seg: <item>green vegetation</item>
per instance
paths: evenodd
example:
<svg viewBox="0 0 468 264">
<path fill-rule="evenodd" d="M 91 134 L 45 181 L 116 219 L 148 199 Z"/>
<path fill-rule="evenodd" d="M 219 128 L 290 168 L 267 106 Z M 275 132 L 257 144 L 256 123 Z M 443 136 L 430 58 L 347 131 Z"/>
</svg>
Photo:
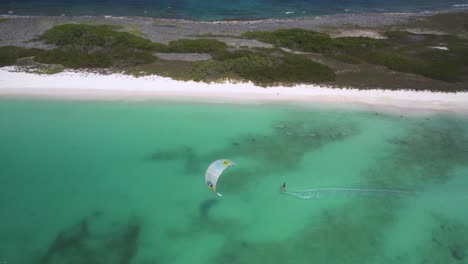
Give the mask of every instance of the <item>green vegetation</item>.
<svg viewBox="0 0 468 264">
<path fill-rule="evenodd" d="M 392 52 L 391 56 L 396 58 L 394 62 L 389 62 L 390 59 L 382 60 L 383 55 L 373 57 L 377 64 L 385 65 L 392 69 L 405 72 L 409 72 L 440 80 L 452 82 L 462 80 L 468 73 L 466 68 L 468 65 L 468 42 L 455 36 L 449 35 L 417 34 L 401 31 L 391 31 L 386 33 L 388 45 L 394 48 L 392 50 L 388 49 L 380 53 Z M 449 50 L 441 50 L 434 48 L 440 46 L 445 47 Z"/>
<path fill-rule="evenodd" d="M 451 34 L 463 34 L 468 32 L 468 12 L 462 12 L 456 12 L 440 13 L 429 16 L 424 16 L 413 19 L 403 25 L 408 28 L 419 28 L 428 29 L 432 31 L 436 30 L 444 32 Z"/>
<path fill-rule="evenodd" d="M 50 75 L 56 74 L 64 71 L 66 69 L 61 65 L 48 64 L 44 64 L 32 63 L 34 64 L 26 65 L 21 65 L 20 67 L 21 71 L 25 71 L 24 72 L 37 74 Z"/>
<path fill-rule="evenodd" d="M 275 49 L 257 49 L 253 50 L 240 50 L 231 52 L 227 50 L 219 50 L 213 54 L 213 60 L 193 62 L 159 60 L 151 64 L 134 67 L 130 68 L 127 72 L 135 76 L 139 76 L 147 74 L 157 74 L 183 80 L 210 81 L 220 81 L 228 78 L 229 79 L 251 81 L 258 85 L 265 86 L 277 84 L 281 84 L 290 85 L 296 83 L 312 83 L 330 81 L 334 80 L 335 76 L 334 72 L 326 66 L 312 61 L 305 57 L 298 55 L 291 54 Z"/>
<path fill-rule="evenodd" d="M 134 24 L 127 24 L 120 30 L 126 32 L 127 32 L 134 35 L 142 37 L 146 35 L 139 29 L 138 25 Z"/>
<path fill-rule="evenodd" d="M 85 53 L 74 50 L 63 50 L 59 48 L 39 53 L 35 58 L 36 61 L 49 64 L 61 64 L 66 67 L 73 68 L 105 68 L 114 67 L 121 68 L 154 62 L 157 58 L 151 55 L 151 53 L 141 52 L 122 49 L 115 49 L 103 51 L 98 51 L 89 53 Z"/>
<path fill-rule="evenodd" d="M 286 47 L 294 50 L 326 54 L 330 54 L 342 51 L 356 51 L 364 49 L 370 49 L 380 47 L 385 44 L 380 40 L 362 37 L 345 37 L 332 39 L 328 34 L 296 28 L 294 29 L 281 29 L 273 31 L 262 31 L 246 32 L 241 35 L 250 39 L 256 39 L 263 42 L 272 44 L 278 47 Z"/>
<path fill-rule="evenodd" d="M 199 53 L 209 53 L 218 51 L 227 47 L 225 43 L 216 40 L 208 39 L 186 40 L 187 39 L 172 41 L 167 45 L 159 43 L 154 43 L 149 40 L 130 33 L 117 31 L 120 27 L 107 25 L 63 24 L 48 30 L 37 39 L 49 44 L 53 44 L 58 46 L 58 48 L 41 53 L 35 58 L 37 62 L 59 64 L 72 68 L 107 68 L 111 67 L 122 68 L 152 63 L 158 59 L 151 53 L 156 52 Z"/>
<path fill-rule="evenodd" d="M 161 76 L 169 77 L 178 80 L 192 80 L 191 72 L 192 70 L 192 62 L 184 61 L 176 61 L 168 60 L 170 61 L 162 60 L 157 60 L 156 62 L 149 64 L 142 65 L 129 68 L 125 70 L 126 73 L 132 75 L 136 77 L 148 75 L 153 74 Z"/>
<path fill-rule="evenodd" d="M 0 23 L 5 22 L 9 20 L 8 18 L 0 18 Z"/>
<path fill-rule="evenodd" d="M 352 37 L 330 38 L 327 34 L 299 29 L 282 29 L 274 31 L 246 32 L 242 36 L 273 44 L 279 47 L 285 47 L 300 51 L 320 53 L 333 58 L 349 63 L 356 64 L 362 61 L 373 64 L 385 66 L 392 70 L 396 71 L 416 74 L 443 81 L 454 82 L 462 80 L 468 73 L 466 67 L 468 63 L 468 49 L 467 42 L 455 36 L 446 36 L 414 34 L 399 31 L 387 32 L 388 39 L 383 40 L 364 37 Z M 434 50 L 431 46 L 439 46 L 441 42 L 448 47 L 449 51 Z"/>
<path fill-rule="evenodd" d="M 212 39 L 184 39 L 172 41 L 166 45 L 159 43 L 154 43 L 147 39 L 124 32 L 117 31 L 120 27 L 104 25 L 66 24 L 49 29 L 38 38 L 49 44 L 57 44 L 58 48 L 36 54 L 35 60 L 42 63 L 57 64 L 72 68 L 110 68 L 127 69 L 127 72 L 137 75 L 156 72 L 163 75 L 176 75 L 181 78 L 186 78 L 185 74 L 178 74 L 170 69 L 164 69 L 169 63 L 163 61 L 157 64 L 152 52 L 181 53 L 209 53 L 213 56 L 213 60 L 201 62 L 190 63 L 189 73 L 192 79 L 206 81 L 220 79 L 229 77 L 252 81 L 261 85 L 266 85 L 280 83 L 292 84 L 297 82 L 304 83 L 321 82 L 334 80 L 335 76 L 334 72 L 326 66 L 315 62 L 303 56 L 290 54 L 276 49 L 266 49 L 229 51 L 226 43 Z M 186 68 L 187 64 L 178 63 L 167 68 Z"/>
<path fill-rule="evenodd" d="M 323 53 L 329 51 L 331 47 L 332 40 L 327 34 L 311 31 L 296 28 L 294 29 L 281 29 L 273 31 L 262 31 L 246 32 L 242 34 L 242 36 L 251 39 L 256 39 L 263 42 L 272 44 L 279 47 L 286 47 L 295 50 L 299 50 L 308 52 L 312 52 Z"/>
<path fill-rule="evenodd" d="M 187 39 L 182 39 L 169 42 L 167 49 L 167 52 L 178 53 L 211 53 L 226 49 L 227 45 L 223 42 L 217 40 L 211 39 L 197 39 L 193 40 Z"/>
<path fill-rule="evenodd" d="M 61 64 L 66 67 L 75 68 L 103 68 L 116 67 L 120 68 L 149 63 L 154 62 L 157 58 L 152 55 L 153 51 L 160 47 L 147 39 L 145 39 L 126 32 L 119 32 L 115 30 L 121 27 L 105 25 L 65 24 L 54 27 L 45 32 L 38 38 L 48 44 L 53 44 L 59 46 L 58 48 L 43 52 L 37 55 L 35 60 L 39 62 L 53 64 Z"/>
<path fill-rule="evenodd" d="M 53 65 L 49 67 L 44 69 L 41 73 L 44 74 L 51 75 L 59 73 L 64 71 L 66 69 L 61 65 Z"/>
<path fill-rule="evenodd" d="M 276 50 L 261 49 L 258 53 L 244 50 L 233 52 L 225 52 L 216 54 L 215 60 L 194 63 L 193 72 L 193 79 L 207 81 L 220 79 L 228 77 L 234 74 L 245 80 L 249 80 L 258 85 L 264 86 L 274 84 L 314 83 L 320 82 L 333 81 L 335 77 L 334 72 L 326 66 L 315 62 L 303 56 L 283 52 L 281 53 Z"/>
<path fill-rule="evenodd" d="M 459 86 L 468 80 L 468 42 L 456 36 L 450 35 L 416 34 L 400 31 L 392 31 L 386 32 L 387 39 L 375 39 L 363 37 L 348 37 L 332 38 L 327 34 L 300 29 L 282 29 L 274 31 L 245 32 L 243 38 L 255 39 L 276 45 L 276 48 L 239 48 L 229 47 L 223 42 L 210 38 L 174 40 L 167 44 L 157 43 L 128 32 L 134 28 L 106 25 L 74 24 L 65 24 L 51 28 L 36 39 L 58 47 L 50 50 L 29 49 L 8 46 L 0 48 L 0 66 L 19 64 L 18 59 L 29 57 L 30 64 L 37 68 L 43 67 L 39 72 L 52 73 L 63 71 L 63 67 L 72 68 L 105 68 L 135 75 L 156 74 L 184 80 L 211 81 L 223 80 L 227 78 L 253 82 L 260 86 L 331 82 L 345 86 L 351 83 L 359 87 L 365 87 L 366 83 L 375 86 L 380 81 L 393 83 L 388 87 L 399 87 L 394 80 L 393 73 L 372 65 L 382 65 L 393 71 L 415 74 L 452 83 L 463 81 L 446 90 L 464 90 Z M 167 53 L 207 53 L 212 56 L 212 60 L 195 62 L 159 60 L 152 54 L 156 52 Z M 298 51 L 309 52 L 309 54 L 294 54 L 278 48 L 283 47 Z M 413 76 L 400 75 L 408 80 L 415 81 Z M 314 62 L 311 58 L 322 61 L 328 65 Z M 335 75 L 334 70 L 341 71 L 338 79 Z M 449 50 L 441 49 L 436 47 L 445 47 Z"/>
<path fill-rule="evenodd" d="M 131 28 L 127 28 L 126 30 L 125 28 L 125 31 L 131 34 L 138 36 L 144 36 L 145 34 L 140 30 Z"/>
<path fill-rule="evenodd" d="M 48 44 L 52 44 L 63 47 L 64 46 L 68 46 L 71 48 L 79 48 L 85 51 L 95 50 L 96 48 L 107 49 L 118 47 L 147 50 L 151 50 L 153 48 L 153 44 L 150 40 L 139 37 L 126 32 L 119 32 L 115 30 L 121 28 L 117 26 L 105 25 L 70 24 L 65 24 L 56 26 L 44 32 L 38 39 L 43 41 Z"/>
<path fill-rule="evenodd" d="M 2 46 L 4 47 L 0 47 L 0 67 L 4 66 L 8 66 L 16 64 L 17 60 L 23 58 L 30 57 L 34 56 L 42 51 L 43 50 L 37 49 L 30 49 L 21 47 L 11 46 Z"/>
</svg>

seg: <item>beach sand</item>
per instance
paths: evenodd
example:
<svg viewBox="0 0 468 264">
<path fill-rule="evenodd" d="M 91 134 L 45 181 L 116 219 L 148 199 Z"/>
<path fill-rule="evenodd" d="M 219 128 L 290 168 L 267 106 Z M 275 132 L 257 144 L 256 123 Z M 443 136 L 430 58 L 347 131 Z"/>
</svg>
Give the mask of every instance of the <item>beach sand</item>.
<svg viewBox="0 0 468 264">
<path fill-rule="evenodd" d="M 208 83 L 189 81 L 179 81 L 164 77 L 156 76 L 135 77 L 121 74 L 114 74 L 104 75 L 93 73 L 67 71 L 53 75 L 42 75 L 15 71 L 14 67 L 0 68 L 0 97 L 27 97 L 52 99 L 85 100 L 136 101 L 161 100 L 218 103 L 252 104 L 271 103 L 298 104 L 313 107 L 330 105 L 334 107 L 357 107 L 375 111 L 380 110 L 401 113 L 414 113 L 445 112 L 453 114 L 468 114 L 468 93 L 443 93 L 412 91 L 408 90 L 394 91 L 378 89 L 368 90 L 346 89 L 313 85 L 299 85 L 291 87 L 283 87 L 279 86 L 267 88 L 259 87 L 251 83 L 235 83 L 227 81 L 223 83 Z"/>
</svg>

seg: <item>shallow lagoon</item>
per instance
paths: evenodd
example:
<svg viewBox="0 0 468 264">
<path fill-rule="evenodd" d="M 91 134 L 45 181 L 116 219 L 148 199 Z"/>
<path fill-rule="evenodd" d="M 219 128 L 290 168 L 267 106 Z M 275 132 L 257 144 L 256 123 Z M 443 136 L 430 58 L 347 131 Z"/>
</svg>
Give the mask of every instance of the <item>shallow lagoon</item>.
<svg viewBox="0 0 468 264">
<path fill-rule="evenodd" d="M 468 212 L 465 205 L 468 201 L 468 119 L 444 115 L 413 117 L 355 110 L 309 109 L 302 107 L 271 105 L 233 105 L 144 102 L 82 102 L 4 99 L 0 101 L 0 183 L 1 227 L 0 256 L 5 263 L 101 263 L 131 263 L 135 264 L 176 263 L 463 263 L 468 261 Z M 288 190 L 333 187 L 402 189 L 414 191 L 414 195 L 372 195 L 343 192 L 328 193 L 317 199 L 304 200 L 281 194 L 280 186 L 286 180 Z M 227 169 L 217 184 L 221 198 L 210 192 L 204 182 L 204 171 L 211 161 L 220 158 L 233 159 L 239 166 Z"/>
</svg>

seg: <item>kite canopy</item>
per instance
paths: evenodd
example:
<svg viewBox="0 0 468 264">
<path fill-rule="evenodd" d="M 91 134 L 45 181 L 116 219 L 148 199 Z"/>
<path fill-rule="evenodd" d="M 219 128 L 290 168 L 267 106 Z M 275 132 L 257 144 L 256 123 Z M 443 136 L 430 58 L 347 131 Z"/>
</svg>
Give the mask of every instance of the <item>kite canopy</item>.
<svg viewBox="0 0 468 264">
<path fill-rule="evenodd" d="M 221 159 L 213 162 L 210 165 L 207 169 L 205 176 L 205 181 L 209 189 L 213 192 L 215 192 L 220 196 L 223 196 L 222 195 L 216 192 L 216 185 L 219 177 L 225 169 L 233 165 L 236 165 L 233 161 L 225 159 Z"/>
</svg>

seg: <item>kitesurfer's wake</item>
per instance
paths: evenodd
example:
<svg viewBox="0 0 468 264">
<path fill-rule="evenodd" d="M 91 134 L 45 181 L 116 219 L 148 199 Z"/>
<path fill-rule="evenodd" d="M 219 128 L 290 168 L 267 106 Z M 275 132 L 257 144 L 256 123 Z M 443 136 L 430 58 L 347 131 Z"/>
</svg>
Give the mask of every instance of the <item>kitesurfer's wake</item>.
<svg viewBox="0 0 468 264">
<path fill-rule="evenodd" d="M 342 194 L 349 195 L 359 195 L 364 196 L 368 195 L 375 196 L 390 196 L 397 197 L 413 195 L 419 192 L 397 189 L 384 189 L 362 188 L 344 188 L 340 187 L 326 188 L 315 188 L 298 190 L 286 191 L 286 185 L 284 182 L 281 187 L 281 193 L 287 195 L 295 197 L 301 199 L 318 199 L 328 195 Z"/>
</svg>

